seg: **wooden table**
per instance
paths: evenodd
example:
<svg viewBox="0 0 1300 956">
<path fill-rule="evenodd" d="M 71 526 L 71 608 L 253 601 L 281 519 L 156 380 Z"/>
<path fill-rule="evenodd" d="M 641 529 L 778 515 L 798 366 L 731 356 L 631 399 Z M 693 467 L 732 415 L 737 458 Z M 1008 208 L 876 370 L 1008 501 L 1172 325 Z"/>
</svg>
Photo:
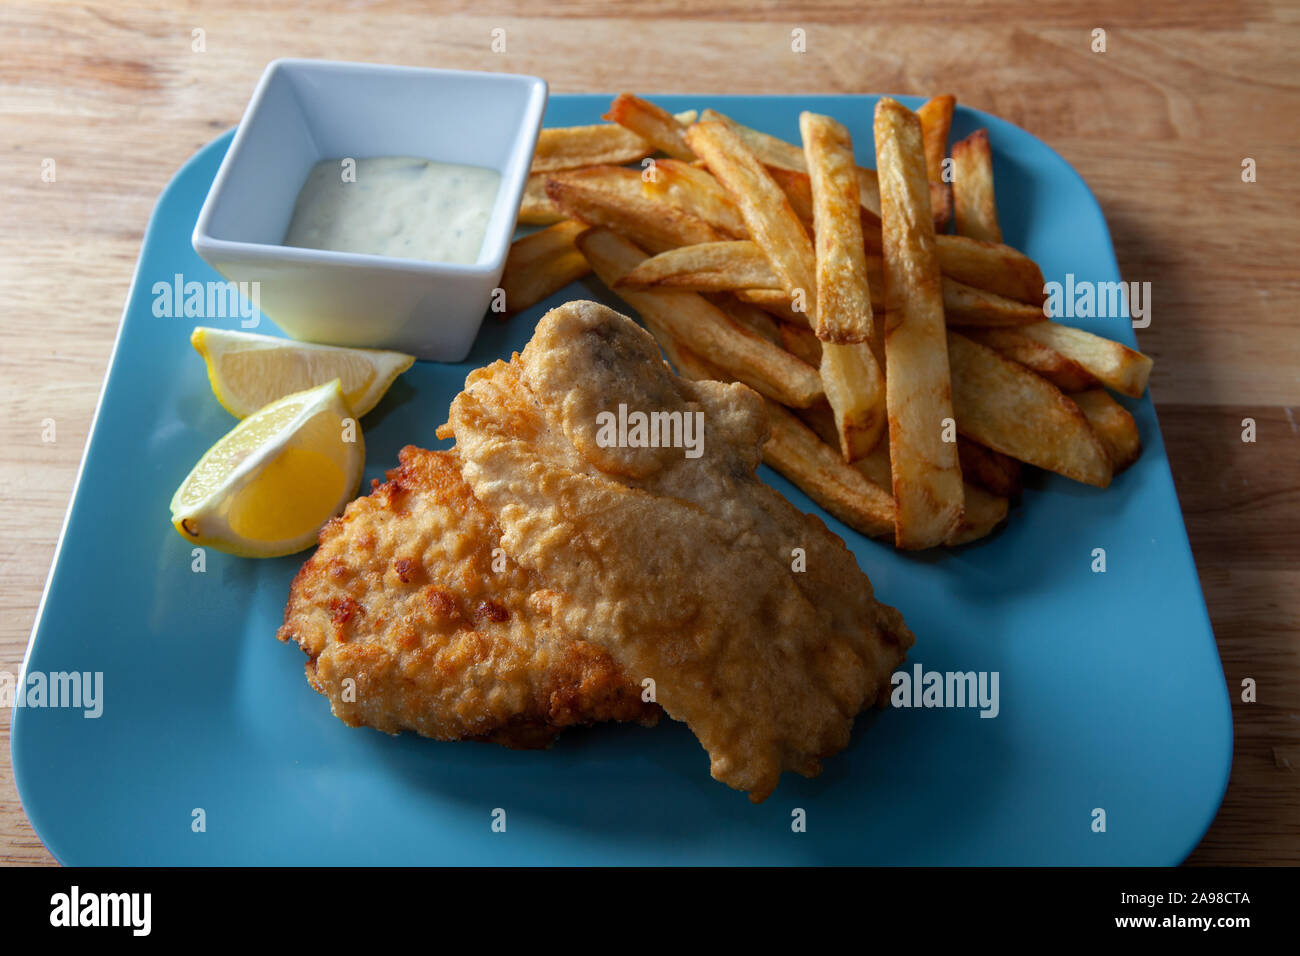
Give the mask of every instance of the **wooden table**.
<svg viewBox="0 0 1300 956">
<path fill-rule="evenodd" d="M 1227 798 L 1193 863 L 1300 863 L 1300 520 L 1300 382 L 1296 253 L 1300 248 L 1296 10 L 1288 3 L 1097 2 L 1059 5 L 1023 0 L 858 3 L 828 1 L 794 13 L 766 0 L 650 3 L 553 0 L 545 6 L 508 1 L 489 17 L 471 0 L 426 4 L 233 2 L 220 12 L 147 0 L 0 3 L 0 370 L 0 668 L 17 674 L 65 512 L 148 216 L 168 178 L 195 150 L 238 121 L 261 70 L 274 57 L 301 56 L 530 73 L 547 77 L 554 92 L 608 91 L 732 93 L 947 92 L 1026 128 L 1061 152 L 1092 185 L 1110 224 L 1124 278 L 1153 283 L 1153 322 L 1138 337 L 1155 360 L 1154 395 L 1234 705 L 1236 754 Z M 12 784 L 5 719 L 0 764 L 0 861 L 50 862 L 25 817 Z M 1258 681 L 1258 703 L 1240 703 L 1240 683 L 1249 676 Z M 1242 443 L 1242 419 L 1257 421 L 1258 441 Z M 1243 159 L 1256 160 L 1257 182 L 1242 182 Z M 56 421 L 56 442 L 42 442 L 42 421 Z M 806 53 L 791 51 L 795 29 L 806 32 Z M 1092 51 L 1095 28 L 1106 30 L 1106 52 Z M 490 48 L 496 28 L 505 29 L 505 53 Z M 45 158 L 55 160 L 56 182 L 41 179 Z"/>
</svg>

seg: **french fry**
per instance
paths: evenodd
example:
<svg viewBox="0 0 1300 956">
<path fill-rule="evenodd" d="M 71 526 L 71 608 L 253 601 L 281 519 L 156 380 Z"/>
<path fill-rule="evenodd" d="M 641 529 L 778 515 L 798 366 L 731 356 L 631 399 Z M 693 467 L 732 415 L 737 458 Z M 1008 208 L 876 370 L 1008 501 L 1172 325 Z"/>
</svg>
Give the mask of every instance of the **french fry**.
<svg viewBox="0 0 1300 956">
<path fill-rule="evenodd" d="M 642 137 L 617 124 L 596 124 L 580 126 L 545 128 L 540 130 L 530 170 L 533 173 L 552 172 L 602 164 L 616 165 L 637 161 L 653 153 L 655 147 Z"/>
<path fill-rule="evenodd" d="M 966 481 L 963 486 L 964 506 L 962 520 L 943 543 L 948 547 L 969 543 L 990 533 L 1006 518 L 1009 510 L 1008 500 Z M 852 464 L 875 486 L 888 486 L 891 480 L 891 466 L 887 447 L 883 442 L 873 453 Z"/>
<path fill-rule="evenodd" d="M 807 321 L 806 312 L 794 309 L 792 297 L 782 289 L 764 289 L 736 289 L 734 295 L 742 302 L 755 305 L 784 322 L 800 325 L 805 325 Z"/>
<path fill-rule="evenodd" d="M 987 130 L 981 128 L 952 146 L 954 212 L 957 234 L 995 243 L 1002 243 L 1002 235 L 997 216 L 993 182 L 992 159 Z"/>
<path fill-rule="evenodd" d="M 956 98 L 949 93 L 930 98 L 916 112 L 921 124 L 926 163 L 927 176 L 930 181 L 941 181 L 943 161 L 947 154 L 947 144 Z"/>
<path fill-rule="evenodd" d="M 919 119 L 888 96 L 877 103 L 874 126 L 882 207 L 882 239 L 887 303 L 890 308 L 885 324 L 886 385 L 893 491 L 898 511 L 895 542 L 899 548 L 920 549 L 943 543 L 961 523 L 964 497 L 956 443 L 943 441 L 946 421 L 954 417 L 939 268 L 936 253 Z"/>
<path fill-rule="evenodd" d="M 964 236 L 936 235 L 936 247 L 942 273 L 964 284 L 998 294 L 1014 300 L 1041 307 L 1045 300 L 1043 275 L 1038 265 L 1022 253 L 1008 246 L 983 241 Z"/>
<path fill-rule="evenodd" d="M 822 442 L 833 448 L 838 447 L 838 432 L 833 411 L 827 401 L 822 400 L 804 409 L 793 409 L 794 414 L 815 433 Z M 883 482 L 874 482 L 880 487 L 887 487 L 888 481 Z M 857 467 L 857 462 L 853 463 Z"/>
<path fill-rule="evenodd" d="M 501 283 L 504 294 L 507 314 L 515 313 L 534 305 L 590 272 L 591 268 L 573 241 L 586 228 L 583 224 L 567 220 L 515 241 L 508 252 Z"/>
<path fill-rule="evenodd" d="M 625 287 L 650 288 L 670 288 L 694 291 L 736 291 L 741 300 L 768 309 L 786 321 L 801 321 L 789 295 L 780 290 L 781 282 L 759 247 L 751 241 L 735 240 L 678 247 L 654 256 L 621 280 Z M 1045 320 L 1039 308 L 962 284 L 944 275 L 942 281 L 943 303 L 949 325 L 977 327 L 1020 326 Z M 872 309 L 884 309 L 882 262 L 876 256 L 864 256 Z M 1088 387 L 1087 379 L 1074 390 Z"/>
<path fill-rule="evenodd" d="M 689 161 L 695 158 L 682 134 L 683 124 L 675 117 L 660 107 L 626 91 L 615 98 L 608 112 L 601 118 L 615 123 L 631 131 L 657 149 L 675 158 Z"/>
<path fill-rule="evenodd" d="M 875 448 L 887 424 L 884 379 L 871 348 L 874 329 L 861 222 L 859 193 L 850 135 L 843 126 L 827 116 L 805 112 L 799 118 L 811 183 L 815 233 L 817 316 L 816 335 L 823 344 L 820 373 L 828 401 L 835 413 L 841 453 L 847 463 L 864 456 Z"/>
<path fill-rule="evenodd" d="M 964 544 L 985 536 L 995 529 L 1007 516 L 1010 507 L 1007 498 L 966 481 L 963 491 L 966 504 L 961 522 L 944 543 L 949 546 Z M 887 443 L 881 443 L 873 452 L 853 462 L 851 467 L 859 471 L 875 488 L 887 489 L 891 482 L 891 468 Z M 822 402 L 796 412 L 797 417 L 827 446 L 833 448 L 838 439 L 833 413 L 828 404 Z M 810 496 L 814 497 L 798 478 L 787 475 Z M 1019 469 L 1019 462 L 1004 456 L 997 456 Z M 987 449 L 983 449 L 989 456 L 998 454 Z"/>
<path fill-rule="evenodd" d="M 1019 328 L 1023 335 L 1055 351 L 1079 364 L 1103 384 L 1129 397 L 1139 398 L 1145 391 L 1153 363 L 1149 357 L 1120 343 L 1086 331 L 1048 321 Z"/>
<path fill-rule="evenodd" d="M 736 380 L 733 376 L 702 358 L 668 333 L 664 327 L 656 323 L 648 323 L 647 328 L 655 338 L 662 352 L 679 376 L 693 380 L 705 380 L 729 382 Z"/>
<path fill-rule="evenodd" d="M 792 297 L 783 290 L 781 281 L 758 245 L 746 239 L 679 247 L 654 256 L 622 281 L 629 287 L 666 287 L 705 291 L 735 290 L 744 301 L 770 308 L 787 320 L 804 321 L 795 309 Z M 880 256 L 866 255 L 865 259 L 872 309 L 884 309 L 883 266 Z"/>
<path fill-rule="evenodd" d="M 1018 499 L 1022 491 L 1022 467 L 1018 460 L 988 448 L 959 434 L 957 443 L 960 463 L 964 479 L 970 484 L 976 485 L 999 497 Z"/>
<path fill-rule="evenodd" d="M 921 123 L 926 162 L 927 176 L 931 184 L 931 200 L 933 205 L 936 231 L 941 232 L 946 229 L 952 213 L 952 192 L 950 184 L 943 180 L 943 162 L 947 152 L 947 144 L 956 97 L 949 95 L 940 95 L 930 99 L 916 111 Z"/>
<path fill-rule="evenodd" d="M 807 172 L 806 158 L 801 147 L 776 137 L 750 128 L 710 108 L 705 108 L 701 114 L 698 121 L 721 123 L 729 128 L 764 165 L 805 173 Z"/>
<path fill-rule="evenodd" d="M 825 443 L 807 426 L 788 410 L 768 399 L 767 403 L 771 435 L 763 450 L 764 462 L 782 474 L 807 494 L 812 500 L 849 526 L 869 536 L 884 537 L 893 533 L 895 524 L 895 503 L 887 491 L 870 482 L 861 472 L 845 462 L 833 447 Z"/>
<path fill-rule="evenodd" d="M 784 288 L 806 311 L 805 321 L 815 326 L 815 256 L 811 242 L 784 193 L 759 161 L 728 125 L 723 123 L 706 121 L 693 124 L 686 133 L 688 143 L 736 202 L 751 235 L 768 259 Z"/>
<path fill-rule="evenodd" d="M 779 290 L 780 283 L 767 258 L 754 242 L 743 240 L 705 243 L 677 248 L 652 256 L 619 281 L 622 288 L 673 288 L 697 291 L 723 291 L 756 288 Z"/>
<path fill-rule="evenodd" d="M 961 523 L 949 536 L 945 544 L 951 547 L 967 544 L 986 536 L 1005 520 L 1009 512 L 1009 502 L 1007 498 L 996 495 L 981 487 L 966 483 L 964 487 L 965 506 Z"/>
<path fill-rule="evenodd" d="M 1106 487 L 1112 479 L 1113 467 L 1105 448 L 1079 407 L 1050 382 L 996 352 L 957 333 L 948 332 L 948 352 L 952 373 L 952 401 L 958 431 L 984 446 L 1036 466 L 1097 487 Z"/>
<path fill-rule="evenodd" d="M 806 363 L 819 368 L 822 360 L 822 343 L 817 338 L 813 330 L 804 325 L 789 321 L 783 321 L 778 323 L 782 347 Z"/>
<path fill-rule="evenodd" d="M 1085 415 L 1110 457 L 1115 473 L 1125 470 L 1140 457 L 1142 446 L 1138 429 L 1131 415 L 1103 389 L 1098 388 L 1069 396 Z"/>
<path fill-rule="evenodd" d="M 762 394 L 798 408 L 812 404 L 824 395 L 816 370 L 732 319 L 697 293 L 622 289 L 617 293 L 640 314 L 647 327 L 656 327 Z M 592 228 L 581 234 L 575 242 L 601 280 L 611 288 L 646 257 L 644 251 L 608 228 Z"/>
<path fill-rule="evenodd" d="M 769 166 L 766 171 L 783 191 L 796 215 L 811 236 L 813 228 L 813 204 L 811 182 L 808 174 Z"/>
<path fill-rule="evenodd" d="M 852 464 L 870 481 L 879 487 L 889 488 L 892 482 L 892 470 L 888 448 L 883 442 L 870 454 L 856 461 Z"/>
<path fill-rule="evenodd" d="M 549 174 L 546 193 L 566 216 L 593 225 L 605 226 L 625 236 L 650 252 L 660 252 L 680 246 L 717 241 L 723 238 L 709 225 L 677 207 L 655 197 L 645 195 L 641 188 L 641 176 L 638 171 L 622 167 L 597 165 L 581 169 Z"/>
<path fill-rule="evenodd" d="M 711 109 L 705 109 L 700 115 L 700 121 L 721 122 L 740 138 L 754 155 L 767 167 L 799 173 L 808 174 L 807 164 L 802 148 L 793 144 L 745 126 Z M 868 211 L 878 220 L 880 215 L 878 176 L 875 170 L 857 167 L 859 182 L 859 197 L 864 209 Z"/>
<path fill-rule="evenodd" d="M 784 347 L 779 323 L 769 314 L 757 306 L 739 301 L 734 295 L 723 293 L 706 294 L 707 299 L 736 322 L 776 345 Z M 817 363 L 809 363 L 815 367 Z"/>
<path fill-rule="evenodd" d="M 932 214 L 936 236 L 944 234 L 953 218 L 953 202 L 951 184 L 940 182 L 930 182 L 931 202 Z"/>
<path fill-rule="evenodd" d="M 658 161 L 651 175 L 642 179 L 642 188 L 646 193 L 660 197 L 709 224 L 721 233 L 739 239 L 750 237 L 742 216 L 726 191 L 707 170 L 680 160 L 666 159 Z"/>
<path fill-rule="evenodd" d="M 564 215 L 546 193 L 547 173 L 533 173 L 528 176 L 519 211 L 518 223 L 522 225 L 549 225 L 566 220 Z"/>
<path fill-rule="evenodd" d="M 944 275 L 942 283 L 943 303 L 948 324 L 955 326 L 1024 326 L 1045 320 L 1041 307 L 1019 302 L 991 292 L 969 286 Z"/>
<path fill-rule="evenodd" d="M 1078 363 L 1053 349 L 1030 338 L 1015 328 L 966 328 L 962 332 L 974 341 L 995 349 L 1005 357 L 1024 365 L 1054 384 L 1066 393 L 1077 392 L 1097 387 L 1099 383 L 1095 377 Z"/>
<path fill-rule="evenodd" d="M 785 193 L 800 220 L 811 234 L 813 227 L 813 207 L 810 174 L 768 165 L 768 172 Z M 880 251 L 880 221 L 878 215 L 865 206 L 859 206 L 861 229 L 866 250 L 877 255 Z"/>
</svg>

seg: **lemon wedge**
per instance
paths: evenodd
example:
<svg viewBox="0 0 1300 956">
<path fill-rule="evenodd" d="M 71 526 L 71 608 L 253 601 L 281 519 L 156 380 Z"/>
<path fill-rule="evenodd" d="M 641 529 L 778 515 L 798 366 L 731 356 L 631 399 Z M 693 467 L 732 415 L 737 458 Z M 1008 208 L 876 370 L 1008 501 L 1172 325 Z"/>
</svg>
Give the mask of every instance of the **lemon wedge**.
<svg viewBox="0 0 1300 956">
<path fill-rule="evenodd" d="M 247 557 L 272 557 L 295 553 L 314 544 L 320 527 L 358 493 L 364 465 L 364 440 L 337 378 L 324 385 L 281 398 L 244 419 L 206 452 L 177 490 L 171 502 L 172 523 L 183 538 L 196 544 Z"/>
<path fill-rule="evenodd" d="M 339 379 L 348 405 L 359 419 L 376 406 L 396 378 L 413 364 L 415 357 L 399 352 L 317 345 L 263 335 L 200 326 L 194 329 L 190 341 L 206 363 L 211 386 L 220 404 L 235 416 L 243 418 L 281 397 Z"/>
</svg>

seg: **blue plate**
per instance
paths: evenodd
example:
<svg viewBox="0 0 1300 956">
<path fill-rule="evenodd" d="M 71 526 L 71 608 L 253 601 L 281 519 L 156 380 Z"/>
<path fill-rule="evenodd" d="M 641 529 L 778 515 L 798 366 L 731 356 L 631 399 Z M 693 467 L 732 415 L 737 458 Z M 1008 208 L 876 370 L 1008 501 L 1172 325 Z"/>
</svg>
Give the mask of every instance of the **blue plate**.
<svg viewBox="0 0 1300 956">
<path fill-rule="evenodd" d="M 29 647 L 24 673 L 102 672 L 102 710 L 22 707 L 13 714 L 12 755 L 18 791 L 36 831 L 56 858 L 67 864 L 594 864 L 598 863 L 1175 864 L 1196 845 L 1222 799 L 1231 760 L 1231 718 L 1227 692 L 1151 400 L 1123 401 L 1137 419 L 1145 451 L 1105 492 L 1047 474 L 1034 475 L 1004 531 L 960 550 L 906 556 L 825 518 L 850 545 L 883 600 L 902 609 L 918 640 L 905 669 L 999 673 L 999 714 L 984 720 L 976 709 L 890 709 L 860 718 L 850 746 L 813 781 L 789 775 L 762 806 L 710 779 L 706 756 L 686 727 L 666 719 L 656 730 L 611 726 L 567 732 L 550 752 L 514 752 L 484 744 L 447 744 L 344 727 L 303 678 L 303 653 L 274 639 L 291 578 L 305 557 L 247 561 L 208 550 L 204 573 L 192 570 L 191 548 L 168 524 L 168 500 L 195 460 L 235 423 L 216 401 L 188 337 L 194 324 L 238 326 L 238 320 L 159 318 L 153 311 L 155 281 L 219 279 L 191 250 L 189 233 L 230 139 L 229 132 L 192 157 L 165 190 L 150 222 L 77 486 Z M 959 108 L 953 138 L 985 125 L 993 143 L 999 210 L 1007 241 L 1037 259 L 1048 279 L 1119 280 L 1105 219 L 1085 184 L 1062 158 L 1032 135 L 991 116 Z M 469 360 L 461 365 L 416 364 L 365 420 L 369 478 L 382 476 L 406 442 L 441 448 L 433 433 L 470 370 L 522 347 L 543 311 L 575 296 L 617 299 L 578 283 L 508 324 L 489 318 Z M 655 99 L 673 111 L 708 104 L 758 128 L 797 142 L 800 110 L 825 111 L 850 127 L 862 162 L 873 166 L 872 97 L 663 97 Z M 550 125 L 597 122 L 609 96 L 554 96 L 546 114 Z M 1111 318 L 1077 323 L 1132 345 L 1129 322 Z M 804 510 L 821 513 L 800 491 L 766 469 L 763 476 Z M 806 832 L 791 831 L 794 809 L 806 810 Z M 492 829 L 496 809 L 505 809 L 506 832 Z M 1097 548 L 1105 549 L 1106 572 L 1093 572 Z"/>
</svg>

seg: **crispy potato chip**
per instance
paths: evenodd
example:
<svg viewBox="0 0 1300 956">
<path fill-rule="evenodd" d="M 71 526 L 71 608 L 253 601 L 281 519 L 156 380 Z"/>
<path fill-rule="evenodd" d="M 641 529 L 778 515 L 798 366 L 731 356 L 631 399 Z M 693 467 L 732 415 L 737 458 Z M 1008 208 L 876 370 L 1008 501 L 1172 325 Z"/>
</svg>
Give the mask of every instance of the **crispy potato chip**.
<svg viewBox="0 0 1300 956">
<path fill-rule="evenodd" d="M 1110 457 L 1115 473 L 1122 471 L 1134 463 L 1140 456 L 1142 448 L 1140 436 L 1135 422 L 1130 413 L 1110 396 L 1104 389 L 1100 388 L 1074 394 L 1070 397 L 1084 413 Z"/>
<path fill-rule="evenodd" d="M 635 170 L 622 167 L 597 165 L 582 169 L 550 174 L 547 184 L 547 194 L 568 217 L 593 225 L 606 226 L 652 252 L 660 252 L 680 246 L 717 241 L 723 238 L 709 225 L 677 207 L 643 192 L 641 174 Z"/>
<path fill-rule="evenodd" d="M 948 348 L 952 377 L 952 400 L 958 432 L 983 445 L 1020 460 L 1094 486 L 1107 487 L 1114 472 L 1108 454 L 1079 407 L 1048 381 L 996 352 L 957 333 L 948 332 Z"/>
<path fill-rule="evenodd" d="M 877 103 L 874 126 L 881 196 L 886 299 L 890 309 L 885 322 L 886 381 L 893 491 L 898 510 L 896 544 L 899 548 L 920 549 L 943 543 L 961 523 L 964 495 L 955 441 L 944 441 L 944 432 L 954 415 L 941 287 L 919 119 L 896 101 L 886 96 Z"/>
<path fill-rule="evenodd" d="M 983 241 L 964 236 L 936 235 L 936 248 L 942 273 L 966 285 L 991 292 L 1018 301 L 1041 307 L 1045 300 L 1043 275 L 1038 265 L 1022 253 L 1008 246 Z"/>
<path fill-rule="evenodd" d="M 512 314 L 534 305 L 590 272 L 591 268 L 573 240 L 588 227 L 580 223 L 567 220 L 515 241 L 511 246 L 506 261 L 501 282 L 504 291 L 507 314 Z"/>
<path fill-rule="evenodd" d="M 827 399 L 835 413 L 841 453 L 847 463 L 862 457 L 876 447 L 887 423 L 884 380 L 870 345 L 875 333 L 861 223 L 860 205 L 851 138 L 845 127 L 828 117 L 804 111 L 799 119 L 811 183 L 815 233 L 817 308 L 816 334 L 823 344 L 820 372 Z"/>
<path fill-rule="evenodd" d="M 657 149 L 675 158 L 689 161 L 695 158 L 683 135 L 683 125 L 676 117 L 649 101 L 625 92 L 616 97 L 609 110 L 602 118 L 615 123 L 631 131 Z"/>
<path fill-rule="evenodd" d="M 993 182 L 992 159 L 987 130 L 979 129 L 953 146 L 953 187 L 955 221 L 958 234 L 994 243 L 1002 243 L 1002 236 L 997 216 Z"/>
<path fill-rule="evenodd" d="M 816 370 L 739 323 L 698 294 L 678 291 L 619 289 L 618 294 L 639 313 L 647 327 L 657 327 L 757 391 L 783 403 L 799 407 L 814 403 L 824 395 Z M 602 281 L 611 288 L 646 257 L 644 251 L 607 228 L 593 228 L 578 236 L 577 245 Z"/>
<path fill-rule="evenodd" d="M 1047 321 L 1019 328 L 1022 334 L 1076 362 L 1103 384 L 1129 397 L 1139 398 L 1145 391 L 1153 363 L 1149 357 L 1120 343 L 1083 330 Z"/>
<path fill-rule="evenodd" d="M 738 209 L 726 191 L 706 169 L 680 160 L 666 159 L 658 161 L 649 175 L 642 178 L 643 190 L 664 199 L 710 225 L 721 233 L 737 239 L 748 239 L 749 232 Z"/>
</svg>

